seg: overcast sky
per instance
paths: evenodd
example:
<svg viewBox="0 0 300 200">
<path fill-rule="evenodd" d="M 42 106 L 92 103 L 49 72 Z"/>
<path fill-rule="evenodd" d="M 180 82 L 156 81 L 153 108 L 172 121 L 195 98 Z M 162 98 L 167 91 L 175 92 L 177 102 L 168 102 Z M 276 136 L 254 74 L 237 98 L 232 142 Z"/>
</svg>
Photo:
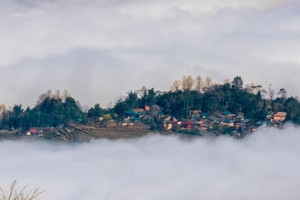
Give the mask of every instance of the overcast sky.
<svg viewBox="0 0 300 200">
<path fill-rule="evenodd" d="M 0 171 L 0 186 L 6 189 L 13 180 L 17 179 L 19 183 L 18 188 L 27 184 L 29 189 L 39 187 L 45 191 L 40 198 L 46 200 L 92 200 L 96 199 L 111 200 L 122 200 L 126 199 L 135 200 L 197 200 L 201 199 L 218 200 L 233 200 L 237 199 L 250 200 L 300 200 L 300 176 L 299 169 L 300 139 L 299 128 L 288 126 L 284 130 L 274 129 L 267 129 L 261 130 L 242 140 L 222 136 L 215 138 L 207 138 L 199 137 L 192 140 L 183 140 L 176 136 L 166 136 L 152 135 L 136 139 L 111 141 L 100 139 L 89 143 L 73 144 L 62 144 L 32 141 L 16 141 L 0 140 L 0 156 L 1 160 Z"/>
<path fill-rule="evenodd" d="M 241 75 L 245 83 L 254 82 L 267 88 L 271 82 L 274 89 L 285 88 L 289 94 L 300 95 L 300 86 L 298 82 L 300 71 L 300 1 L 295 0 L 143 0 L 16 0 L 0 1 L 0 102 L 10 105 L 17 104 L 33 106 L 36 102 L 39 95 L 47 90 L 67 90 L 83 105 L 91 106 L 98 102 L 103 107 L 114 102 L 128 91 L 139 89 L 144 86 L 158 90 L 168 90 L 174 80 L 180 79 L 182 75 L 211 76 L 215 82 L 222 83 L 224 79 Z"/>
</svg>

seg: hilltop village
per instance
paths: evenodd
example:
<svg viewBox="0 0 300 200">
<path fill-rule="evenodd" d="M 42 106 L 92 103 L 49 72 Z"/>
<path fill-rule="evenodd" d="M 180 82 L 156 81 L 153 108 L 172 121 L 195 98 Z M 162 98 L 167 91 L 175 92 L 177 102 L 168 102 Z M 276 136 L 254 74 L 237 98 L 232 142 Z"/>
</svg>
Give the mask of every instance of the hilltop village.
<svg viewBox="0 0 300 200">
<path fill-rule="evenodd" d="M 199 135 L 203 135 L 211 133 L 215 135 L 228 134 L 238 137 L 242 137 L 257 130 L 258 127 L 263 126 L 271 126 L 280 128 L 283 127 L 287 114 L 286 112 L 268 113 L 264 121 L 258 121 L 253 123 L 250 119 L 245 118 L 245 114 L 243 113 L 234 114 L 228 111 L 211 115 L 207 113 L 203 113 L 199 110 L 193 110 L 190 114 L 189 119 L 185 120 L 179 120 L 173 116 L 164 115 L 161 111 L 161 107 L 155 105 L 144 109 L 134 109 L 126 112 L 126 118 L 119 125 L 124 126 L 133 126 L 135 122 L 141 122 L 154 121 L 159 121 L 159 127 L 155 126 L 158 130 L 171 131 L 177 133 L 182 133 Z M 111 126 L 118 126 L 118 125 L 115 121 L 108 122 Z M 100 121 L 102 120 L 100 117 Z"/>
<path fill-rule="evenodd" d="M 241 77 L 235 77 L 231 82 L 227 80 L 222 84 L 213 83 L 210 77 L 203 79 L 199 76 L 194 79 L 190 76 L 183 76 L 182 79 L 174 82 L 170 91 L 162 92 L 143 87 L 141 90 L 128 92 L 126 96 L 119 99 L 112 108 L 103 109 L 97 104 L 84 112 L 79 103 L 67 92 L 63 93 L 48 91 L 40 96 L 35 107 L 23 109 L 21 105 L 16 105 L 8 110 L 5 105 L 0 105 L 0 137 L 15 136 L 31 136 L 36 135 L 50 139 L 69 141 L 80 141 L 95 137 L 114 138 L 127 138 L 139 136 L 152 132 L 158 132 L 164 134 L 176 134 L 197 135 L 201 136 L 210 135 L 216 136 L 224 134 L 239 138 L 247 136 L 262 126 L 283 127 L 285 122 L 289 121 L 295 124 L 300 124 L 300 104 L 297 98 L 287 95 L 287 91 L 283 88 L 276 93 L 270 86 L 267 91 L 255 83 L 244 85 Z"/>
<path fill-rule="evenodd" d="M 253 123 L 248 119 L 246 119 L 244 113 L 239 113 L 239 115 L 233 114 L 228 111 L 215 115 L 211 116 L 198 110 L 192 112 L 189 120 L 181 121 L 171 116 L 167 116 L 162 113 L 160 106 L 155 105 L 144 109 L 134 109 L 126 112 L 126 116 L 125 119 L 117 121 L 112 119 L 104 119 L 104 117 L 110 117 L 107 115 L 99 117 L 99 122 L 95 122 L 87 124 L 82 124 L 78 123 L 58 128 L 42 127 L 31 127 L 26 133 L 27 136 L 36 136 L 45 137 L 49 139 L 58 138 L 64 138 L 65 141 L 72 140 L 85 140 L 93 138 L 101 137 L 113 139 L 122 138 L 130 138 L 144 135 L 150 132 L 161 132 L 164 134 L 179 134 L 205 136 L 207 135 L 214 136 L 227 134 L 237 138 L 242 138 L 252 133 L 262 126 L 271 126 L 280 128 L 283 127 L 287 114 L 286 112 L 271 113 L 266 116 L 266 120 Z M 158 122 L 155 127 L 147 125 L 147 122 L 156 120 Z"/>
</svg>

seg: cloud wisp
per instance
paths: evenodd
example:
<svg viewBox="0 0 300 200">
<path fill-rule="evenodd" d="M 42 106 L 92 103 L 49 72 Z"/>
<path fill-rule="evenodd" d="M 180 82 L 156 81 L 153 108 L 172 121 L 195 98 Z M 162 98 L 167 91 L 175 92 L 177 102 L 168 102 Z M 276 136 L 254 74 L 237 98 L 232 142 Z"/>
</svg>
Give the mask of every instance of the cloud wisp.
<svg viewBox="0 0 300 200">
<path fill-rule="evenodd" d="M 142 199 L 146 200 L 163 199 L 210 199 L 214 200 L 245 199 L 252 200 L 257 199 L 274 200 L 287 198 L 293 200 L 299 199 L 300 176 L 298 172 L 300 165 L 298 157 L 300 151 L 299 140 L 300 142 L 299 128 L 290 126 L 284 130 L 272 129 L 263 129 L 242 140 L 236 140 L 229 137 L 185 139 L 175 136 L 168 136 L 150 135 L 142 138 L 130 140 L 96 140 L 88 143 L 78 144 L 56 144 L 38 141 L 1 141 L 0 148 L 1 165 L 0 170 L 1 174 L 0 185 L 7 185 L 13 180 L 17 178 L 20 184 L 30 184 L 30 186 L 39 186 L 47 191 L 40 196 L 45 200 L 82 199 L 105 199 L 109 200 L 132 199 Z"/>
</svg>

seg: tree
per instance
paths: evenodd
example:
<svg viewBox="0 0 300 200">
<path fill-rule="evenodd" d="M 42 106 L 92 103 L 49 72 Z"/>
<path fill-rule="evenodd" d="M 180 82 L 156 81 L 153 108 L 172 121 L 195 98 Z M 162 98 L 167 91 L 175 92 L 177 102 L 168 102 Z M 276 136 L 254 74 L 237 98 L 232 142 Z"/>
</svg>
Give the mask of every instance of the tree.
<svg viewBox="0 0 300 200">
<path fill-rule="evenodd" d="M 182 79 L 181 84 L 183 91 L 191 91 L 191 89 L 192 89 L 195 82 L 195 80 L 191 77 L 193 76 L 188 75 L 190 76 L 183 76 Z"/>
<path fill-rule="evenodd" d="M 89 109 L 88 112 L 88 117 L 90 118 L 97 119 L 101 116 L 102 112 L 102 110 L 100 106 L 100 104 L 95 104 L 95 106 Z"/>
<path fill-rule="evenodd" d="M 272 86 L 270 83 L 269 88 L 269 99 L 272 100 L 273 100 L 274 96 L 274 92 L 275 94 L 274 90 L 270 87 Z"/>
<path fill-rule="evenodd" d="M 257 94 L 259 90 L 263 87 L 261 85 L 257 85 L 253 82 L 249 83 L 251 84 L 246 84 L 245 88 L 247 91 L 248 92 L 253 94 Z"/>
<path fill-rule="evenodd" d="M 287 91 L 283 88 L 281 88 L 277 94 L 278 95 L 280 95 L 281 99 L 286 100 L 287 98 Z"/>
<path fill-rule="evenodd" d="M 121 100 L 123 99 L 119 99 L 115 105 L 113 109 L 114 113 L 116 113 L 117 114 L 119 118 L 123 118 L 125 117 L 125 113 L 128 109 L 128 107 L 124 101 Z"/>
<path fill-rule="evenodd" d="M 241 90 L 243 89 L 243 81 L 241 77 L 240 76 L 236 76 L 233 80 L 232 83 L 232 87 L 236 89 Z"/>
<path fill-rule="evenodd" d="M 179 91 L 180 90 L 181 82 L 180 80 L 175 80 L 177 81 L 174 81 L 172 86 L 171 89 L 173 91 Z"/>
<path fill-rule="evenodd" d="M 261 92 L 262 98 L 265 99 L 266 99 L 267 93 L 268 92 L 264 89 L 262 89 Z"/>
<path fill-rule="evenodd" d="M 10 118 L 10 127 L 17 128 L 19 128 L 21 124 L 21 115 L 23 112 L 22 106 L 20 105 L 14 105 L 12 112 L 12 114 Z"/>
<path fill-rule="evenodd" d="M 145 87 L 143 87 L 140 91 L 141 95 L 140 93 L 140 99 L 137 101 L 139 101 L 138 106 L 142 108 L 144 108 L 146 106 L 151 106 L 155 104 L 155 98 L 156 94 L 154 90 L 154 88 L 148 89 Z"/>
<path fill-rule="evenodd" d="M 204 87 L 208 89 L 209 88 L 212 86 L 212 78 L 210 77 L 206 77 L 204 81 Z"/>
<path fill-rule="evenodd" d="M 81 120 L 83 114 L 81 108 L 80 110 L 79 102 L 76 102 L 74 98 L 70 97 L 67 97 L 64 103 L 64 107 L 65 113 L 66 122 L 73 121 Z"/>
<path fill-rule="evenodd" d="M 202 88 L 203 90 L 204 84 L 204 83 L 201 76 L 197 76 L 196 79 L 195 89 L 200 92 L 201 92 Z"/>
<path fill-rule="evenodd" d="M 103 116 L 103 120 L 108 121 L 112 119 L 111 115 L 110 114 L 106 114 L 104 115 Z"/>
<path fill-rule="evenodd" d="M 51 90 L 47 90 L 46 92 L 40 95 L 38 101 L 37 100 L 37 105 L 41 104 L 48 96 L 50 98 L 52 94 L 52 91 Z"/>
<path fill-rule="evenodd" d="M 0 120 L 2 117 L 2 115 L 5 111 L 6 113 L 6 106 L 4 104 L 0 104 Z"/>
<path fill-rule="evenodd" d="M 128 95 L 126 99 L 125 98 L 125 102 L 130 110 L 131 109 L 132 109 L 136 107 L 136 104 L 138 100 L 137 92 L 130 91 L 129 93 L 128 91 Z"/>
</svg>

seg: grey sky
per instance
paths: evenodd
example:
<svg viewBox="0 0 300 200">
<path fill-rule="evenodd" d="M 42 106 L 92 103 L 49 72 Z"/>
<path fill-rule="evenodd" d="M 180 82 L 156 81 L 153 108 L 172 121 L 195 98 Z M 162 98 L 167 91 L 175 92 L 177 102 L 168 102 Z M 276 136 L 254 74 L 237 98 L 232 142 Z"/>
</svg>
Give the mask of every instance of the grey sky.
<svg viewBox="0 0 300 200">
<path fill-rule="evenodd" d="M 29 140 L 25 141 L 0 141 L 1 175 L 0 186 L 7 187 L 14 179 L 18 180 L 20 187 L 29 183 L 29 188 L 39 187 L 46 191 L 41 195 L 41 199 L 50 200 L 63 200 L 70 199 L 87 200 L 94 199 L 117 200 L 129 199 L 134 200 L 165 200 L 169 199 L 176 200 L 186 199 L 191 200 L 207 199 L 214 200 L 225 200 L 240 199 L 255 200 L 259 199 L 268 200 L 280 200 L 285 199 L 298 200 L 300 196 L 299 186 L 300 182 L 300 174 L 298 173 L 300 165 L 299 155 L 300 151 L 299 140 L 300 140 L 299 129 L 288 125 L 284 130 L 274 129 L 263 129 L 242 140 L 238 140 L 231 137 L 205 138 L 199 138 L 192 140 L 183 140 L 175 136 L 147 136 L 139 139 L 111 141 L 107 140 L 96 140 L 89 143 L 73 144 L 56 144 Z"/>
<path fill-rule="evenodd" d="M 213 0 L 209 1 L 203 0 L 148 0 L 144 1 L 132 0 L 114 0 L 110 1 L 100 0 L 44 0 L 34 1 L 16 0 L 0 2 L 0 80 L 1 102 L 10 105 L 15 104 L 34 105 L 39 95 L 49 89 L 69 90 L 73 96 L 83 104 L 91 106 L 98 102 L 105 108 L 109 102 L 113 102 L 130 90 L 139 89 L 143 86 L 160 90 L 168 90 L 174 80 L 180 79 L 182 75 L 192 75 L 211 76 L 215 82 L 222 83 L 224 79 L 240 75 L 246 83 L 253 82 L 262 84 L 266 89 L 271 82 L 275 90 L 284 87 L 291 94 L 300 96 L 300 87 L 298 83 L 298 75 L 300 71 L 300 31 L 300 2 L 291 0 Z"/>
</svg>

